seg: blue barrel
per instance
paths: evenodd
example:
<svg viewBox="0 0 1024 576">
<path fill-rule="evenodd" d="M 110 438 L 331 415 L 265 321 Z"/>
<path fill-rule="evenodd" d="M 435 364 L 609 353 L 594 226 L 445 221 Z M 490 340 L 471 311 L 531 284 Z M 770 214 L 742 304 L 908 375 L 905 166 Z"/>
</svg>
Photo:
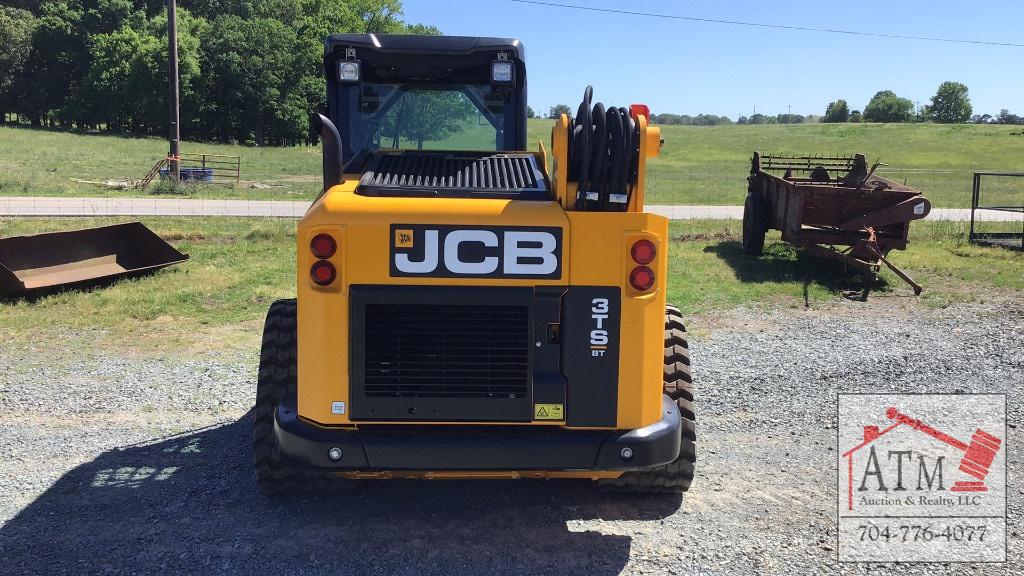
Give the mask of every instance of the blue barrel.
<svg viewBox="0 0 1024 576">
<path fill-rule="evenodd" d="M 180 181 L 185 182 L 203 182 L 210 183 L 214 181 L 213 169 L 209 168 L 179 167 Z M 159 168 L 160 179 L 169 179 L 170 175 L 170 168 Z"/>
</svg>

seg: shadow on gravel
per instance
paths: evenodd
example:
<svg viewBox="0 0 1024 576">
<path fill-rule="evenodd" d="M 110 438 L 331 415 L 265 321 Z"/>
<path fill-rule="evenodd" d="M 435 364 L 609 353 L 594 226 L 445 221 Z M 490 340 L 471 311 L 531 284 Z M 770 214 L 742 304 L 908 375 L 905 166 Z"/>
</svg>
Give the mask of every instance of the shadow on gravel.
<svg viewBox="0 0 1024 576">
<path fill-rule="evenodd" d="M 5 573 L 60 574 L 107 573 L 370 574 L 618 574 L 630 559 L 631 537 L 581 530 L 571 524 L 577 520 L 644 520 L 664 518 L 678 511 L 680 495 L 632 497 L 596 493 L 587 483 L 560 481 L 387 481 L 366 482 L 360 491 L 321 496 L 265 497 L 258 493 L 251 468 L 250 423 L 247 416 L 233 423 L 111 451 L 70 471 L 0 529 L 0 555 Z"/>
<path fill-rule="evenodd" d="M 839 293 L 850 300 L 866 300 L 870 291 L 885 288 L 887 284 L 884 278 L 871 279 L 835 260 L 812 256 L 803 250 L 784 242 L 766 243 L 762 257 L 756 258 L 745 254 L 741 242 L 734 240 L 725 240 L 704 248 L 704 252 L 714 254 L 731 267 L 739 280 L 743 282 L 798 282 L 803 284 L 804 295 L 807 300 L 809 286 L 818 285 L 830 291 Z"/>
</svg>

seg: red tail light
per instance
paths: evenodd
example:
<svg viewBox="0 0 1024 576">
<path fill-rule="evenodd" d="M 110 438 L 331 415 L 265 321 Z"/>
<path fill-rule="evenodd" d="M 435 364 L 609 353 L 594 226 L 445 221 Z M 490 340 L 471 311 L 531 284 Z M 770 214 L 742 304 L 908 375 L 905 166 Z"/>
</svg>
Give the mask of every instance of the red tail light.
<svg viewBox="0 0 1024 576">
<path fill-rule="evenodd" d="M 319 286 L 326 286 L 332 283 L 336 278 L 336 269 L 331 263 L 325 260 L 319 260 L 312 265 L 310 272 L 312 281 Z"/>
<path fill-rule="evenodd" d="M 311 240 L 310 247 L 312 254 L 319 259 L 326 259 L 332 257 L 336 251 L 337 245 L 333 237 L 327 234 L 318 234 Z"/>
<path fill-rule="evenodd" d="M 655 285 L 655 275 L 652 269 L 646 266 L 637 266 L 631 271 L 629 278 L 630 285 L 638 291 L 642 292 L 650 290 Z"/>
<path fill-rule="evenodd" d="M 645 239 L 640 239 L 633 244 L 631 248 L 631 256 L 636 263 L 643 265 L 651 263 L 655 259 L 657 252 L 656 247 L 653 242 Z"/>
</svg>

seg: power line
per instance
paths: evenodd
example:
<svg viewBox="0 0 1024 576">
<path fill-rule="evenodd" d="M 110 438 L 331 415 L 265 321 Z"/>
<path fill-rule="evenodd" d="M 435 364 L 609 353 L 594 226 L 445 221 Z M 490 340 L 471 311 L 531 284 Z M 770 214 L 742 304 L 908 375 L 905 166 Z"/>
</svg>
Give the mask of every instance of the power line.
<svg viewBox="0 0 1024 576">
<path fill-rule="evenodd" d="M 937 42 L 1023 48 L 1024 44 L 1017 43 L 920 36 L 887 33 L 799 26 L 706 18 L 633 11 L 568 4 L 535 0 L 512 0 L 513 2 L 543 6 L 565 8 L 595 12 L 608 13 L 655 18 L 751 27 L 797 31 L 814 32 L 893 39 Z"/>
</svg>

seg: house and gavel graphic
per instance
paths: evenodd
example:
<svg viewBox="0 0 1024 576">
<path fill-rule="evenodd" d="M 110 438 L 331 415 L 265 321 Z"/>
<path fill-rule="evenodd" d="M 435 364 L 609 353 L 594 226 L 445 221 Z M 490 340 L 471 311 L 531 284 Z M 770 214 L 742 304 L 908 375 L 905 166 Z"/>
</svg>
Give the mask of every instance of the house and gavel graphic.
<svg viewBox="0 0 1024 576">
<path fill-rule="evenodd" d="M 861 443 L 841 455 L 848 459 L 849 489 L 849 508 L 853 506 L 853 454 L 891 431 L 902 425 L 927 435 L 963 453 L 959 465 L 959 470 L 975 480 L 957 480 L 949 490 L 956 492 L 988 492 L 985 480 L 1002 443 L 1001 439 L 979 428 L 975 430 L 968 444 L 926 424 L 922 421 L 902 413 L 894 407 L 886 409 L 886 417 L 894 423 L 882 430 L 877 426 L 865 426 L 863 439 Z"/>
</svg>

